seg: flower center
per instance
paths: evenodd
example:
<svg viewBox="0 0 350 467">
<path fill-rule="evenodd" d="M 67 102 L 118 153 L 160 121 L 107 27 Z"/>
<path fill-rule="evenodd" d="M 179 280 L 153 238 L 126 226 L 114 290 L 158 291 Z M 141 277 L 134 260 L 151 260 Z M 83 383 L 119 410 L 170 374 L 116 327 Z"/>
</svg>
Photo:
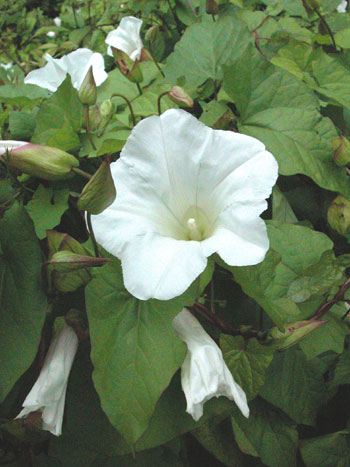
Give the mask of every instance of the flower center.
<svg viewBox="0 0 350 467">
<path fill-rule="evenodd" d="M 187 221 L 188 232 L 189 240 L 199 241 L 202 240 L 202 235 L 201 231 L 200 231 L 195 218 L 189 218 Z"/>
</svg>

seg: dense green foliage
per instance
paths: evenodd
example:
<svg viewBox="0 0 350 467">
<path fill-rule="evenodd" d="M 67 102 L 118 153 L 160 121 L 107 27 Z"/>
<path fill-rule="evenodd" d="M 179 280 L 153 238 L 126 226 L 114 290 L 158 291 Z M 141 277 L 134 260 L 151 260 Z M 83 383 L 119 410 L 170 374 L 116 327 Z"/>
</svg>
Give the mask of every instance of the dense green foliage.
<svg viewBox="0 0 350 467">
<path fill-rule="evenodd" d="M 322 0 L 316 9 L 309 0 L 218 0 L 216 14 L 208 14 L 206 0 L 73 0 L 39 2 L 19 0 L 0 2 L 0 64 L 13 63 L 9 70 L 0 66 L 0 139 L 29 141 L 67 151 L 78 159 L 80 172 L 61 180 L 44 179 L 10 168 L 6 157 L 0 159 L 0 402 L 0 465 L 45 467 L 184 466 L 206 465 L 211 466 L 329 467 L 350 465 L 350 319 L 347 314 L 350 307 L 350 213 L 348 204 L 332 201 L 340 194 L 350 201 L 349 167 L 350 157 L 340 136 L 350 137 L 350 13 L 338 13 L 339 0 Z M 136 121 L 177 106 L 166 94 L 175 85 L 182 86 L 195 103 L 188 111 L 210 127 L 243 133 L 261 140 L 278 161 L 280 175 L 264 214 L 271 246 L 263 262 L 254 266 L 229 267 L 218 257 L 182 296 L 168 301 L 138 300 L 125 290 L 120 262 L 100 249 L 101 255 L 112 260 L 101 267 L 65 270 L 47 262 L 60 251 L 93 257 L 96 249 L 77 201 L 87 182 L 83 172 L 94 175 L 103 161 L 116 161 Z M 247 394 L 252 415 L 245 420 L 234 403 L 222 397 L 206 403 L 203 417 L 196 423 L 186 412 L 179 371 L 187 348 L 173 333 L 171 322 L 184 306 L 190 306 L 200 301 L 207 317 L 197 316 L 208 332 L 218 341 L 232 374 Z M 62 436 L 56 437 L 42 430 L 37 420 L 13 420 L 37 377 L 51 337 L 54 320 L 63 316 L 76 329 L 81 342 L 69 379 Z M 90 108 L 90 134 L 86 124 L 86 110 L 68 76 L 55 93 L 22 82 L 27 72 L 45 65 L 44 53 L 58 58 L 82 46 L 103 54 L 108 78 L 97 90 L 97 105 Z M 140 61 L 143 79 L 139 87 L 123 75 L 112 57 L 107 56 L 106 35 L 128 14 L 144 19 L 141 34 L 144 45 L 155 60 Z M 346 160 L 342 166 L 334 163 L 341 151 Z M 56 15 L 63 21 L 60 27 L 52 22 Z M 106 196 L 102 186 L 96 196 Z"/>
</svg>

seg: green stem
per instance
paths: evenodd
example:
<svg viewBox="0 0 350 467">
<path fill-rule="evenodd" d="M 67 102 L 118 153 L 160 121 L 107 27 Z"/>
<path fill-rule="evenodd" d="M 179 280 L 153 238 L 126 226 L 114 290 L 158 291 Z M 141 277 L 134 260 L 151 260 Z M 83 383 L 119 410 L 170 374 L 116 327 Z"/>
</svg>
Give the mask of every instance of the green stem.
<svg viewBox="0 0 350 467">
<path fill-rule="evenodd" d="M 92 139 L 90 127 L 89 110 L 89 106 L 87 105 L 85 105 L 86 113 L 86 128 L 89 141 L 94 150 L 96 150 L 96 147 Z"/>
<path fill-rule="evenodd" d="M 79 28 L 78 22 L 76 14 L 75 7 L 76 6 L 72 5 L 73 14 L 75 22 L 76 28 Z"/>
<path fill-rule="evenodd" d="M 149 40 L 148 43 L 149 48 L 149 52 L 151 56 L 151 57 L 157 68 L 163 77 L 165 78 L 165 74 L 164 73 L 161 69 L 157 61 L 154 56 L 152 49 L 151 42 L 151 40 Z"/>
<path fill-rule="evenodd" d="M 178 18 L 174 9 L 171 4 L 171 0 L 167 0 L 168 5 L 174 19 L 174 21 L 178 32 L 181 36 L 181 34 L 182 33 Z"/>
<path fill-rule="evenodd" d="M 136 125 L 136 121 L 135 117 L 131 103 L 124 95 L 118 94 L 116 94 L 116 93 L 112 95 L 111 98 L 115 97 L 119 97 L 123 99 L 127 103 L 131 116 L 134 127 Z"/>
<path fill-rule="evenodd" d="M 161 98 L 166 95 L 168 95 L 169 91 L 166 91 L 162 93 L 158 96 L 157 103 L 158 115 L 160 116 L 162 112 L 161 111 Z"/>
<path fill-rule="evenodd" d="M 91 222 L 91 214 L 89 213 L 87 213 L 87 221 L 88 227 L 91 237 L 95 254 L 95 257 L 100 257 L 99 250 L 98 252 L 98 247 L 94 233 Z"/>
<path fill-rule="evenodd" d="M 332 41 L 333 46 L 335 50 L 337 49 L 335 40 L 332 32 L 327 22 L 323 16 L 319 11 L 318 9 L 314 9 L 314 10 L 327 30 L 330 37 Z"/>
<path fill-rule="evenodd" d="M 139 83 L 136 83 L 139 93 L 140 95 L 144 94 L 142 92 L 142 90 Z"/>
<path fill-rule="evenodd" d="M 74 172 L 79 175 L 80 175 L 89 180 L 92 178 L 92 175 L 86 172 L 81 169 L 74 167 L 72 169 L 73 173 Z"/>
</svg>

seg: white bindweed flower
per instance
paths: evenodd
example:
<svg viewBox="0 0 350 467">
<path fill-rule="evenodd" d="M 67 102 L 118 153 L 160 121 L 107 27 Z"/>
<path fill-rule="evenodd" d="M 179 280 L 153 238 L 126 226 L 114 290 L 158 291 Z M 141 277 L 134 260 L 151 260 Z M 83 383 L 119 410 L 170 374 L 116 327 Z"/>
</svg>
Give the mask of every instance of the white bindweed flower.
<svg viewBox="0 0 350 467">
<path fill-rule="evenodd" d="M 125 53 L 134 61 L 139 60 L 141 56 L 143 45 L 140 35 L 140 31 L 143 21 L 133 16 L 126 16 L 128 17 L 123 17 L 117 29 L 109 32 L 105 41 L 108 45 L 107 55 L 113 56 L 111 47 L 120 50 Z"/>
<path fill-rule="evenodd" d="M 16 149 L 22 146 L 29 144 L 28 142 L 19 141 L 11 140 L 1 140 L 0 143 L 0 156 L 6 153 L 6 151 L 11 151 L 12 149 Z"/>
<path fill-rule="evenodd" d="M 55 17 L 53 20 L 53 21 L 55 25 L 55 26 L 60 27 L 62 23 L 62 21 L 59 17 Z"/>
<path fill-rule="evenodd" d="M 72 365 L 78 346 L 78 339 L 76 334 L 72 328 L 66 325 L 53 339 L 51 343 L 39 376 L 33 387 L 23 403 L 23 409 L 16 418 L 22 418 L 29 414 L 38 410 L 42 410 L 42 429 L 48 431 L 57 436 L 61 435 L 67 385 L 70 372 Z"/>
<path fill-rule="evenodd" d="M 337 10 L 340 13 L 346 13 L 347 3 L 347 1 L 346 0 L 342 0 L 340 4 L 338 5 Z"/>
<path fill-rule="evenodd" d="M 7 71 L 11 69 L 13 66 L 13 64 L 11 63 L 5 63 L 7 64 L 0 63 L 0 67 Z"/>
<path fill-rule="evenodd" d="M 111 164 L 111 170 L 117 191 L 117 197 L 113 204 L 100 214 L 91 218 L 97 241 L 110 253 L 121 259 L 125 286 L 129 292 L 139 299 L 155 298 L 165 300 L 181 295 L 206 268 L 208 257 L 216 252 L 228 265 L 241 266 L 253 265 L 262 261 L 269 247 L 265 223 L 259 216 L 267 207 L 266 199 L 270 194 L 277 177 L 278 166 L 276 160 L 257 139 L 230 131 L 214 130 L 206 126 L 190 114 L 182 110 L 170 109 L 161 115 L 147 118 L 138 123 L 129 137 L 117 162 Z"/>
<path fill-rule="evenodd" d="M 249 409 L 246 396 L 243 390 L 234 380 L 223 358 L 222 352 L 218 346 L 206 332 L 198 321 L 185 307 L 173 320 L 173 327 L 178 337 L 186 343 L 188 350 L 184 361 L 181 368 L 181 378 L 182 388 L 185 394 L 187 405 L 186 411 L 197 421 L 203 414 L 203 407 L 204 403 L 214 397 L 225 396 L 235 402 L 245 417 L 249 417 Z"/>
<path fill-rule="evenodd" d="M 45 34 L 50 38 L 52 38 L 56 36 L 56 33 L 54 31 L 50 31 Z"/>
<path fill-rule="evenodd" d="M 32 71 L 25 77 L 24 82 L 27 84 L 34 84 L 53 92 L 55 92 L 66 77 L 67 73 L 71 76 L 73 87 L 79 90 L 82 83 L 91 65 L 96 87 L 104 82 L 108 76 L 104 69 L 104 61 L 103 56 L 99 53 L 95 53 L 88 49 L 84 48 L 80 48 L 59 59 L 55 59 L 47 53 L 44 57 L 48 63 L 43 67 Z"/>
</svg>

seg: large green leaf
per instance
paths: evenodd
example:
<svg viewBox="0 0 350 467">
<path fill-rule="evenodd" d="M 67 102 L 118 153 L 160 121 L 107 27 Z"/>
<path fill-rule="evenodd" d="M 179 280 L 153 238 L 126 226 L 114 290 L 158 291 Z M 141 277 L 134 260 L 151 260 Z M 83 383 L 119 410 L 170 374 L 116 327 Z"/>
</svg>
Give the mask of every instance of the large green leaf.
<svg viewBox="0 0 350 467">
<path fill-rule="evenodd" d="M 350 464 L 350 433 L 348 429 L 316 438 L 306 439 L 301 442 L 301 454 L 306 467 L 313 467 L 317 465 L 317 467 L 348 467 Z"/>
<path fill-rule="evenodd" d="M 81 125 L 82 115 L 82 105 L 78 97 L 78 92 L 72 87 L 69 75 L 55 93 L 55 94 L 42 105 L 38 114 L 36 128 L 32 140 L 33 143 L 37 143 L 55 147 L 66 151 L 74 149 L 78 147 L 80 143 L 77 132 Z"/>
<path fill-rule="evenodd" d="M 157 401 L 184 359 L 186 348 L 182 341 L 176 338 L 172 328 L 172 320 L 181 310 L 186 303 L 191 304 L 189 296 L 165 302 L 155 300 L 139 301 L 124 289 L 121 267 L 119 261 L 113 261 L 101 269 L 97 277 L 91 281 L 86 290 L 86 297 L 92 347 L 92 360 L 95 368 L 93 376 L 95 385 L 100 397 L 103 408 L 112 423 L 130 444 L 134 444 L 141 436 L 149 425 Z"/>
<path fill-rule="evenodd" d="M 307 361 L 302 351 L 295 347 L 279 353 L 276 353 L 272 362 L 267 371 L 267 375 L 264 386 L 260 389 L 260 395 L 266 400 L 277 407 L 281 409 L 292 418 L 295 422 L 310 425 L 314 425 L 317 410 L 321 404 L 325 402 L 326 393 L 326 389 L 322 374 L 316 365 Z"/>
<path fill-rule="evenodd" d="M 270 249 L 263 262 L 254 266 L 242 267 L 229 267 L 223 263 L 224 267 L 232 271 L 235 279 L 242 287 L 245 293 L 258 302 L 278 326 L 305 318 L 298 304 L 305 304 L 309 299 L 322 294 L 340 279 L 343 269 L 336 269 L 335 275 L 328 277 L 329 270 L 323 268 L 322 254 L 331 250 L 333 244 L 327 236 L 306 227 L 290 224 L 286 224 L 270 221 L 267 225 L 270 242 Z M 308 275 L 310 270 L 317 274 L 318 280 L 322 280 L 320 284 L 315 284 Z"/>
<path fill-rule="evenodd" d="M 224 67 L 224 87 L 233 100 L 237 107 L 240 115 L 239 122 L 239 131 L 262 141 L 270 152 L 275 156 L 279 164 L 279 171 L 281 175 L 304 174 L 310 177 L 322 188 L 343 193 L 346 197 L 350 195 L 350 187 L 345 171 L 335 165 L 332 159 L 332 140 L 338 137 L 335 127 L 329 119 L 322 116 L 318 110 L 319 103 L 317 99 L 309 88 L 292 75 L 281 69 L 276 69 L 273 65 L 261 58 L 251 46 L 243 57 L 239 57 L 231 66 Z M 244 79 L 237 79 L 237 76 L 244 76 Z"/>
<path fill-rule="evenodd" d="M 250 415 L 248 419 L 244 418 L 241 414 L 237 413 L 232 419 L 232 424 L 236 440 L 242 451 L 253 456 L 261 457 L 261 459 L 267 466 L 274 467 L 291 467 L 296 466 L 296 456 L 298 436 L 296 426 L 288 417 L 278 410 L 261 399 L 258 399 L 250 403 Z"/>
<path fill-rule="evenodd" d="M 39 185 L 30 202 L 26 205 L 26 209 L 32 220 L 33 220 L 36 233 L 39 239 L 42 239 L 46 237 L 46 231 L 55 227 L 59 224 L 62 215 L 68 207 L 69 190 L 65 188 L 55 191 L 51 188 L 46 188 L 42 185 Z"/>
<path fill-rule="evenodd" d="M 4 214 L 4 218 L 0 220 L 0 325 L 1 332 L 0 349 L 1 384 L 0 391 L 0 400 L 3 400 L 15 382 L 31 364 L 37 351 L 46 310 L 46 298 L 42 289 L 41 274 L 41 266 L 42 262 L 41 253 L 32 222 L 23 207 L 16 203 Z"/>
<path fill-rule="evenodd" d="M 214 80 L 222 79 L 222 65 L 232 63 L 232 61 L 243 54 L 248 44 L 253 41 L 253 36 L 249 32 L 244 22 L 238 19 L 233 11 L 229 10 L 220 16 L 217 22 L 214 23 L 210 17 L 205 17 L 202 23 L 198 23 L 188 27 L 179 42 L 176 44 L 174 52 L 168 57 L 166 66 L 164 71 L 167 79 L 175 84 L 180 80 L 185 80 L 186 87 L 197 87 L 205 81 L 210 78 Z"/>
<path fill-rule="evenodd" d="M 343 354 L 341 354 L 335 368 L 333 377 L 330 383 L 330 386 L 333 387 L 340 385 L 346 384 L 350 384 L 350 370 L 349 372 L 350 364 L 350 350 L 346 350 Z"/>
<path fill-rule="evenodd" d="M 260 387 L 264 384 L 266 371 L 273 358 L 274 351 L 262 345 L 255 339 L 249 339 L 247 343 L 242 336 L 235 337 L 227 335 L 222 335 L 220 341 L 221 346 L 225 360 L 231 372 L 234 376 L 235 381 L 242 387 L 246 394 L 248 399 L 253 399 L 259 391 Z"/>
</svg>

